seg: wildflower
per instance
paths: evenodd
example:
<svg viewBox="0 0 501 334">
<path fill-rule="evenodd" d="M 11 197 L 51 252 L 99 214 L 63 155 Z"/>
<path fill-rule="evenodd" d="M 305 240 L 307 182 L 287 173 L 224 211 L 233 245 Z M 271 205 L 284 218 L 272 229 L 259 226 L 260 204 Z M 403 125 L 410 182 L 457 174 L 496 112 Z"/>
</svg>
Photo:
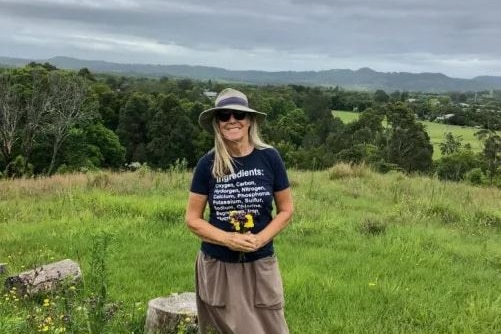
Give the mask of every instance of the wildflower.
<svg viewBox="0 0 501 334">
<path fill-rule="evenodd" d="M 240 228 L 240 224 L 236 223 L 238 224 L 234 224 L 234 229 L 239 232 L 241 229 Z"/>
<path fill-rule="evenodd" d="M 254 225 L 253 218 L 251 214 L 247 214 L 245 215 L 246 221 L 244 224 L 244 227 L 249 229 L 254 227 Z"/>
<path fill-rule="evenodd" d="M 43 304 L 44 307 L 46 307 L 50 306 L 50 300 L 48 299 L 44 299 Z"/>
<path fill-rule="evenodd" d="M 230 222 L 233 226 L 234 230 L 239 232 L 241 233 L 245 233 L 249 231 L 250 229 L 254 227 L 254 225 L 253 218 L 251 214 L 246 214 L 242 211 L 230 211 L 229 216 L 229 220 Z"/>
<path fill-rule="evenodd" d="M 191 318 L 190 317 L 186 317 L 185 320 L 185 322 L 191 322 Z"/>
<path fill-rule="evenodd" d="M 234 230 L 240 233 L 246 233 L 250 231 L 254 226 L 253 218 L 251 214 L 247 214 L 243 211 L 229 211 L 229 221 L 233 226 Z M 243 262 L 245 258 L 245 253 L 240 251 L 239 256 L 239 262 Z"/>
</svg>

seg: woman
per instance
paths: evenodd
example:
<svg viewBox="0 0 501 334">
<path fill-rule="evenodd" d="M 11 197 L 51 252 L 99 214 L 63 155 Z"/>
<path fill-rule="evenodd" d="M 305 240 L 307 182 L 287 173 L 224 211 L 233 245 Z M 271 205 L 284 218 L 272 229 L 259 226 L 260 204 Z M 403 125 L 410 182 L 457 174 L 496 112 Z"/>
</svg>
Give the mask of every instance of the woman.
<svg viewBox="0 0 501 334">
<path fill-rule="evenodd" d="M 215 102 L 215 107 L 202 112 L 199 117 L 200 126 L 214 135 L 215 141 L 214 148 L 200 159 L 194 172 L 186 214 L 186 222 L 190 230 L 202 240 L 201 250 L 196 259 L 196 281 L 198 320 L 201 333 L 212 333 L 259 334 L 288 333 L 283 310 L 283 289 L 277 261 L 274 255 L 273 239 L 288 223 L 293 213 L 293 202 L 285 167 L 277 151 L 260 139 L 258 125 L 267 115 L 248 107 L 247 97 L 239 91 L 228 88 L 220 92 Z M 204 212 L 207 202 L 210 208 L 209 219 L 204 220 Z M 276 206 L 276 216 L 272 216 L 273 199 Z"/>
</svg>

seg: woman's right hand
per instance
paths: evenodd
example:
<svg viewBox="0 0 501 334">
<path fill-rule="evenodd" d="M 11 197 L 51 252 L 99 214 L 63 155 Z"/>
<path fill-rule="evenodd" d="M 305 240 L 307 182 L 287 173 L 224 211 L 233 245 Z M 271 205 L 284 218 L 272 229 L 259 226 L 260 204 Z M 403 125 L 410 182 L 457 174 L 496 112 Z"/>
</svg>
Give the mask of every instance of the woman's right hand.
<svg viewBox="0 0 501 334">
<path fill-rule="evenodd" d="M 235 232 L 228 232 L 227 235 L 226 246 L 230 249 L 234 251 L 247 252 L 252 252 L 257 250 L 257 245 L 255 235 L 248 233 L 243 234 Z"/>
</svg>

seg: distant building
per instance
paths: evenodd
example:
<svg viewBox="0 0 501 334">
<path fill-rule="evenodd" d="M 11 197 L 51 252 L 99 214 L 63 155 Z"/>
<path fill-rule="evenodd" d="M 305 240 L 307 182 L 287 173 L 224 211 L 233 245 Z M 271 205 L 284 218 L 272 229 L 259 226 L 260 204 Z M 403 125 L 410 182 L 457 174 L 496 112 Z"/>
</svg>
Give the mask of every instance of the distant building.
<svg viewBox="0 0 501 334">
<path fill-rule="evenodd" d="M 445 114 L 445 115 L 437 117 L 435 120 L 438 121 L 443 121 L 451 118 L 455 116 L 455 114 Z"/>
<path fill-rule="evenodd" d="M 217 96 L 217 92 L 209 91 L 204 91 L 203 94 L 207 97 L 211 99 L 215 99 Z"/>
</svg>

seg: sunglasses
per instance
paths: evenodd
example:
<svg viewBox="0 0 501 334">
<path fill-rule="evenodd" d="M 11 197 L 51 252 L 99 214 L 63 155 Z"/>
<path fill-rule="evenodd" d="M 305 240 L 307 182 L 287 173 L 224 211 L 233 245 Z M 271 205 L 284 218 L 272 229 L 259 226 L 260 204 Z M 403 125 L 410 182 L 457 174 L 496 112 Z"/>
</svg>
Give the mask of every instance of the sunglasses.
<svg viewBox="0 0 501 334">
<path fill-rule="evenodd" d="M 216 112 L 215 116 L 218 121 L 225 122 L 229 121 L 229 120 L 232 114 L 236 120 L 242 120 L 246 117 L 248 113 L 244 111 L 232 110 L 221 110 L 217 112 Z"/>
</svg>

